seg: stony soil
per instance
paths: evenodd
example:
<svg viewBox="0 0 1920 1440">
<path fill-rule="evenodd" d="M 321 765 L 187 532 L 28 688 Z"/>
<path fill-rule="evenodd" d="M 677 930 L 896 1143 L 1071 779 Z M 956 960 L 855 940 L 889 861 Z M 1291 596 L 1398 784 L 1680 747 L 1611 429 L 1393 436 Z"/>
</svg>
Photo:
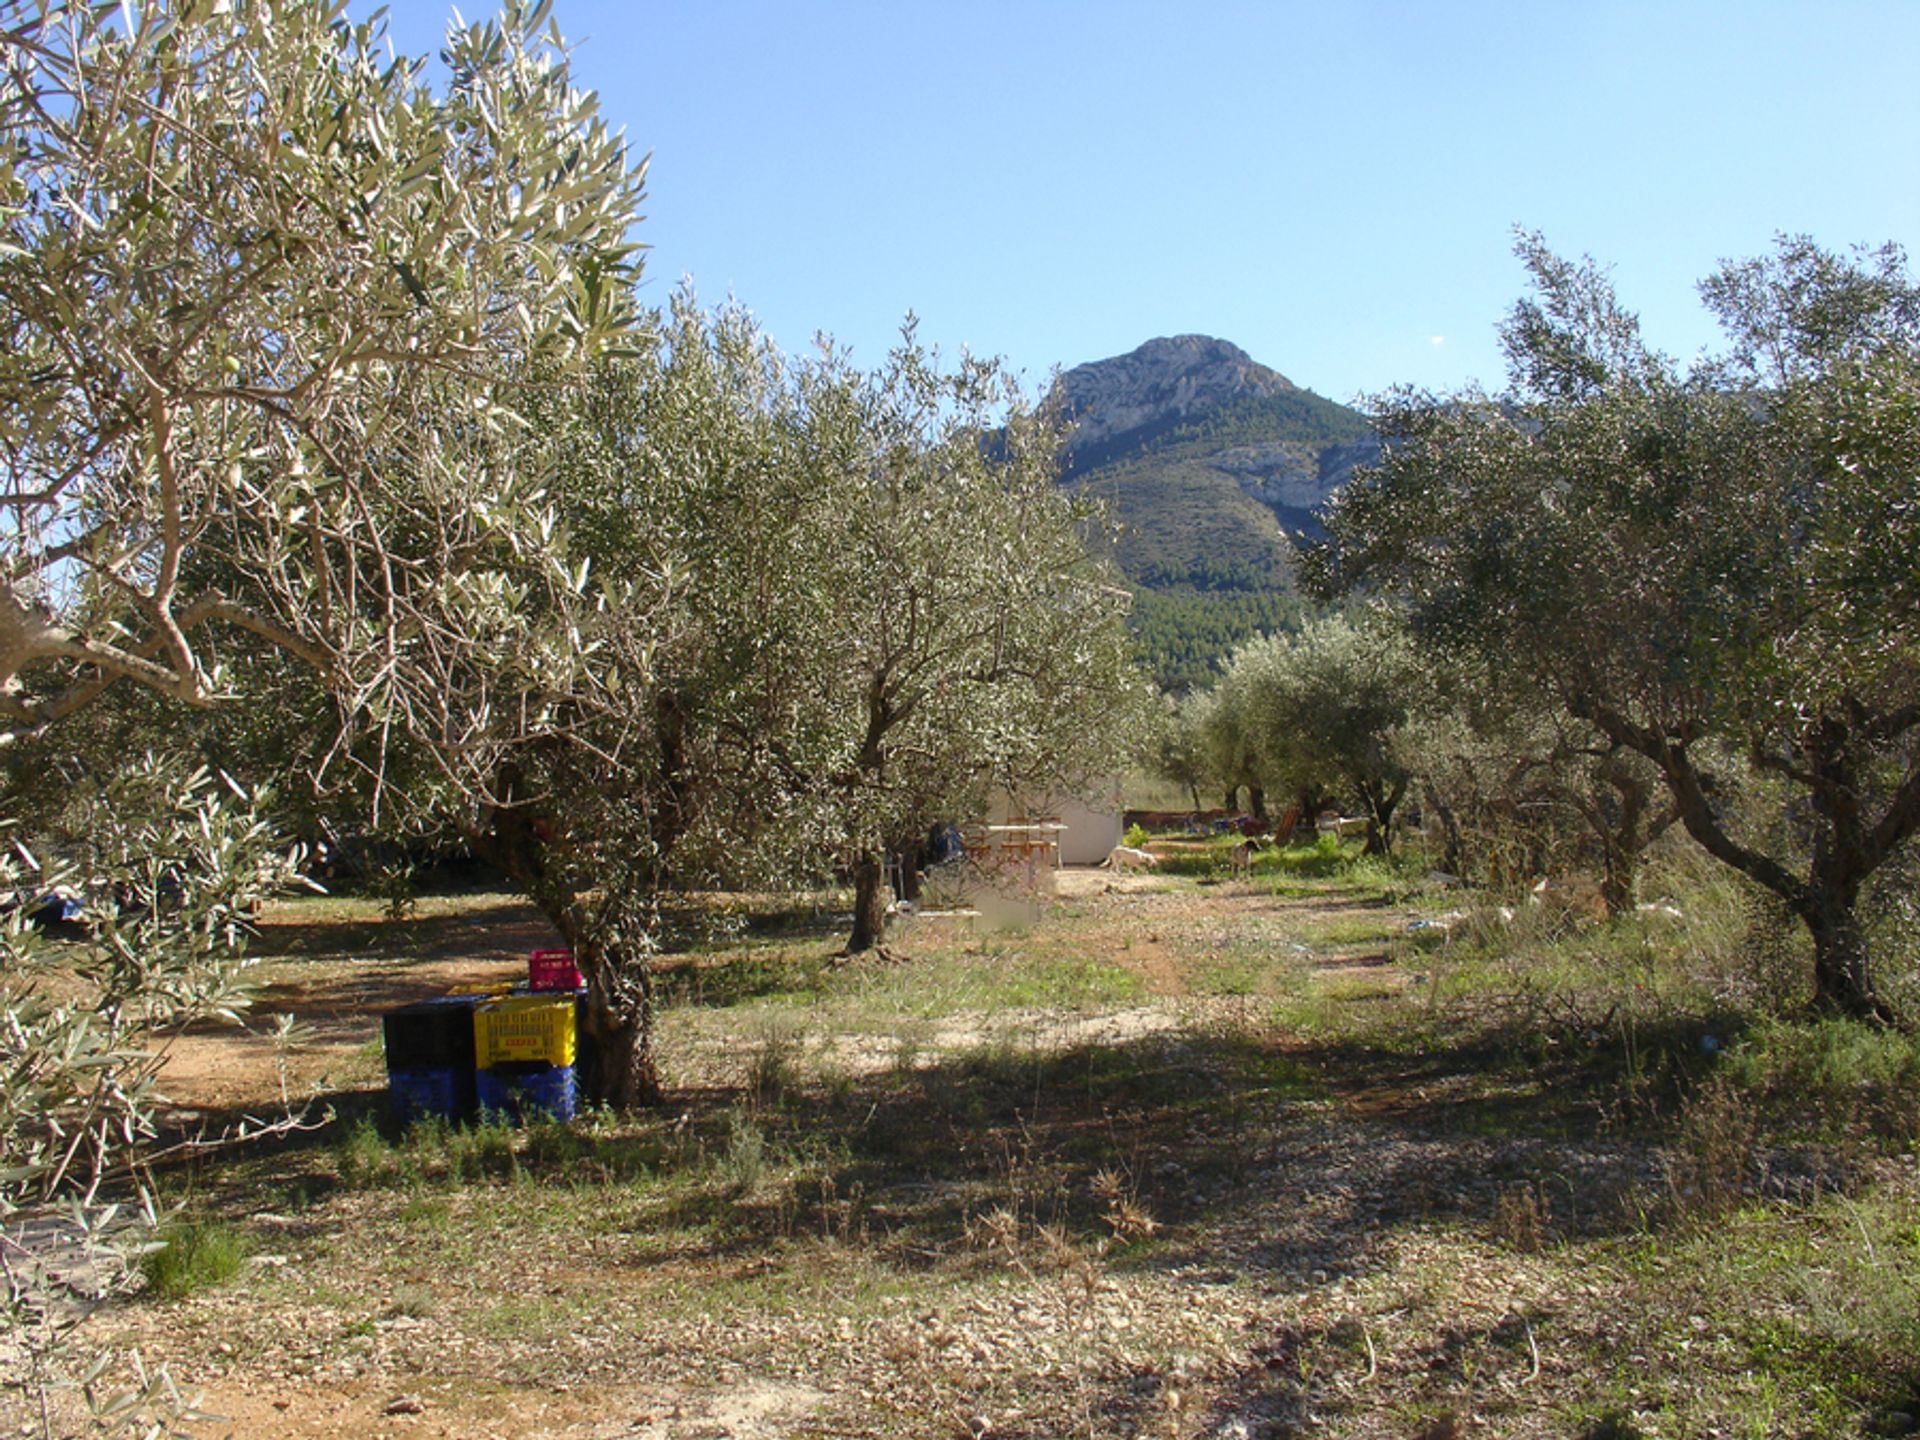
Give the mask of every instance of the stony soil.
<svg viewBox="0 0 1920 1440">
<path fill-rule="evenodd" d="M 1622 1198 L 1659 1181 L 1658 1156 L 1624 1140 L 1474 1132 L 1458 1108 L 1485 1083 L 1404 1063 L 1205 1103 L 1214 1050 L 1252 1038 L 1274 1067 L 1326 1065 L 1304 1040 L 1263 1030 L 1255 999 L 1194 993 L 1195 951 L 1212 923 L 1247 917 L 1286 923 L 1308 984 L 1405 986 L 1410 978 L 1378 943 L 1316 943 L 1370 907 L 1349 897 L 1281 898 L 1238 882 L 1199 888 L 1151 877 L 1070 871 L 1062 886 L 1074 946 L 1134 970 L 1147 998 L 1108 1008 L 945 1016 L 916 1042 L 925 1057 L 961 1057 L 1005 1037 L 1067 1053 L 1095 1041 L 1200 1078 L 1193 1100 L 1046 1127 L 1045 1109 L 989 1131 L 1004 1157 L 993 1185 L 965 1166 L 751 1212 L 738 1228 L 700 1229 L 606 1187 L 554 1228 L 518 1227 L 510 1249 L 486 1233 L 504 1193 L 538 1205 L 544 1189 L 334 1190 L 245 1220 L 253 1253 L 239 1282 L 166 1306 L 135 1301 L 97 1315 L 94 1334 L 164 1362 L 220 1417 L 191 1433 L 243 1437 L 725 1437 L 1380 1436 L 1558 1436 L 1597 1389 L 1632 1410 L 1646 1315 L 1623 1245 Z M 177 1043 L 165 1082 L 189 1127 L 313 1087 L 338 1098 L 377 1084 L 376 1014 L 426 989 L 510 975 L 547 936 L 536 915 L 499 901 L 430 920 L 404 958 L 350 927 L 276 963 L 262 1008 L 295 1013 L 303 1035 L 289 1051 L 262 1036 L 207 1029 Z M 668 1014 L 690 1026 L 674 1080 L 696 1125 L 740 1067 L 706 1016 Z M 852 1041 L 809 1049 L 806 1059 L 884 1120 L 885 1095 L 858 1088 L 897 1059 Z M 1096 1202 L 1044 1152 L 1110 1145 L 1111 1193 Z M 921 1217 L 947 1204 L 967 1218 L 931 1244 Z M 1075 1202 L 1120 1218 L 1071 1227 L 1055 1222 Z M 916 943 L 946 944 L 929 920 Z M 1714 1323 L 1694 1316 L 1704 1354 Z"/>
</svg>

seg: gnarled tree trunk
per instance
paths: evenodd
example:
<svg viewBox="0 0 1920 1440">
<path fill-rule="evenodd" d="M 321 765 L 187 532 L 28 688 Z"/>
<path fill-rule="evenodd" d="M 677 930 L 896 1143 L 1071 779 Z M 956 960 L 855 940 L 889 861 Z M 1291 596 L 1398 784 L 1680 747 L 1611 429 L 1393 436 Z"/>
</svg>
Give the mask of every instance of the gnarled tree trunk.
<svg viewBox="0 0 1920 1440">
<path fill-rule="evenodd" d="M 1464 875 L 1462 839 L 1458 817 L 1452 806 L 1446 802 L 1438 788 L 1430 782 L 1423 781 L 1423 795 L 1427 808 L 1440 823 L 1443 840 L 1443 848 L 1439 869 L 1444 873 L 1459 877 Z"/>
<path fill-rule="evenodd" d="M 1617 754 L 1601 758 L 1593 784 L 1583 793 L 1574 793 L 1572 802 L 1598 841 L 1602 863 L 1601 897 L 1609 918 L 1618 918 L 1632 911 L 1642 853 L 1676 817 L 1674 812 L 1649 820 L 1655 781 L 1648 775 L 1636 772 Z"/>
<path fill-rule="evenodd" d="M 1891 1010 L 1879 996 L 1871 975 L 1865 934 L 1854 903 L 1821 903 L 1816 896 L 1813 903 L 1799 912 L 1814 941 L 1815 1008 L 1861 1020 L 1885 1022 L 1893 1018 Z"/>
<path fill-rule="evenodd" d="M 1708 852 L 1781 898 L 1808 929 L 1815 948 L 1813 1005 L 1818 1010 L 1884 1023 L 1894 1015 L 1874 985 L 1858 900 L 1866 880 L 1920 830 L 1920 767 L 1910 767 L 1877 818 L 1863 815 L 1859 801 L 1863 788 L 1853 753 L 1873 728 L 1835 715 L 1814 720 L 1798 737 L 1792 754 L 1754 753 L 1754 763 L 1803 787 L 1817 821 L 1813 858 L 1804 879 L 1777 859 L 1738 841 L 1721 822 L 1709 800 L 1706 781 L 1684 740 L 1633 722 L 1619 712 L 1590 703 L 1588 715 L 1612 741 L 1654 760 L 1673 798 L 1682 825 Z M 1900 725 L 1882 722 L 1895 735 L 1913 727 L 1903 712 Z"/>
<path fill-rule="evenodd" d="M 1362 855 L 1385 855 L 1390 853 L 1392 817 L 1405 793 L 1407 783 L 1404 779 L 1395 782 L 1381 783 L 1363 783 L 1360 790 L 1367 809 L 1366 819 L 1367 825 Z"/>
<path fill-rule="evenodd" d="M 550 866 L 539 824 L 521 812 L 495 811 L 489 827 L 468 833 L 474 852 L 500 870 L 537 906 L 568 945 L 585 980 L 587 991 L 576 1076 L 583 1099 L 624 1110 L 656 1105 L 664 1095 L 653 1044 L 656 1007 L 653 971 L 644 947 L 622 933 L 612 910 L 621 897 L 607 896 L 586 902 Z"/>
<path fill-rule="evenodd" d="M 853 865 L 855 888 L 853 929 L 847 945 L 847 954 L 858 954 L 878 948 L 884 940 L 887 900 L 887 888 L 882 853 L 877 849 L 861 853 Z"/>
<path fill-rule="evenodd" d="M 587 1002 L 584 1008 L 578 1079 L 582 1096 L 622 1111 L 657 1105 L 664 1096 L 653 1042 L 656 1013 L 654 978 L 646 959 L 622 953 L 624 947 L 601 944 L 590 938 L 568 935 L 565 925 L 560 927 L 587 982 Z"/>
</svg>

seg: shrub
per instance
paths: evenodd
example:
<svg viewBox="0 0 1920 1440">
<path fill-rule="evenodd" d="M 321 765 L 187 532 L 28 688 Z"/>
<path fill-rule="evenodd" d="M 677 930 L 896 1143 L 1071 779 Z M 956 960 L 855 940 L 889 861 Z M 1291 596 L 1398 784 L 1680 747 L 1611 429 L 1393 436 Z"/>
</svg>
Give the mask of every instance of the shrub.
<svg viewBox="0 0 1920 1440">
<path fill-rule="evenodd" d="M 1833 1017 L 1811 1023 L 1775 1020 L 1764 1023 L 1727 1055 L 1723 1069 L 1728 1082 L 1746 1092 L 1781 1125 L 1829 1139 L 1869 1138 L 1905 1147 L 1920 1138 L 1920 1036 Z"/>
</svg>

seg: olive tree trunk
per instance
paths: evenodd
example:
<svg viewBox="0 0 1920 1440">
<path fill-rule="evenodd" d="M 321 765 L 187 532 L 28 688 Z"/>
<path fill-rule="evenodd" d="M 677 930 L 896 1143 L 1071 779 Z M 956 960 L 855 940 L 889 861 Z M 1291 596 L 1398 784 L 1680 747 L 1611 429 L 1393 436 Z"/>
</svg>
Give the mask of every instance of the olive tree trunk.
<svg viewBox="0 0 1920 1440">
<path fill-rule="evenodd" d="M 655 979 L 644 941 L 650 921 L 614 886 L 586 899 L 554 872 L 537 826 L 525 817 L 502 812 L 487 829 L 468 835 L 476 854 L 502 871 L 540 910 L 570 948 L 587 986 L 577 1076 L 582 1098 L 622 1110 L 654 1106 L 664 1097 L 654 1046 Z"/>
<path fill-rule="evenodd" d="M 664 1097 L 654 1044 L 656 1004 L 653 970 L 644 958 L 621 953 L 621 947 L 602 944 L 588 937 L 570 937 L 557 920 L 587 983 L 587 1003 L 583 1008 L 578 1081 L 583 1097 L 620 1111 L 655 1106 Z"/>
<path fill-rule="evenodd" d="M 1636 724 L 1617 712 L 1593 704 L 1590 716 L 1610 739 L 1653 759 L 1673 799 L 1682 825 L 1708 852 L 1778 896 L 1809 930 L 1814 950 L 1814 1009 L 1884 1024 L 1894 1013 L 1875 987 L 1858 900 L 1869 877 L 1920 830 L 1920 769 L 1910 770 L 1877 815 L 1863 814 L 1861 777 L 1853 754 L 1869 734 L 1844 718 L 1828 717 L 1809 724 L 1789 756 L 1757 752 L 1751 759 L 1763 770 L 1782 775 L 1804 789 L 1815 823 L 1814 851 L 1805 876 L 1796 874 L 1778 859 L 1740 842 L 1723 825 L 1708 797 L 1706 781 L 1684 741 Z"/>
<path fill-rule="evenodd" d="M 887 902 L 887 889 L 883 854 L 877 849 L 864 852 L 856 859 L 853 868 L 855 891 L 853 927 L 847 946 L 848 955 L 861 954 L 879 947 L 884 940 Z"/>
</svg>

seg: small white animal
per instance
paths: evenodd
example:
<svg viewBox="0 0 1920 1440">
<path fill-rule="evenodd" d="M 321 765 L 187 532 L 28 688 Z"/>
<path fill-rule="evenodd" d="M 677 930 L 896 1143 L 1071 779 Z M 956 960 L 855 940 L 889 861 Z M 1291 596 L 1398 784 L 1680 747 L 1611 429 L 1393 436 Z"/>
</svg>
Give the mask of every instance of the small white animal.
<svg viewBox="0 0 1920 1440">
<path fill-rule="evenodd" d="M 1144 850 L 1124 845 L 1118 845 L 1113 848 L 1104 863 L 1106 867 L 1116 871 L 1122 871 L 1134 869 L 1154 869 L 1157 864 L 1156 857 Z"/>
</svg>

